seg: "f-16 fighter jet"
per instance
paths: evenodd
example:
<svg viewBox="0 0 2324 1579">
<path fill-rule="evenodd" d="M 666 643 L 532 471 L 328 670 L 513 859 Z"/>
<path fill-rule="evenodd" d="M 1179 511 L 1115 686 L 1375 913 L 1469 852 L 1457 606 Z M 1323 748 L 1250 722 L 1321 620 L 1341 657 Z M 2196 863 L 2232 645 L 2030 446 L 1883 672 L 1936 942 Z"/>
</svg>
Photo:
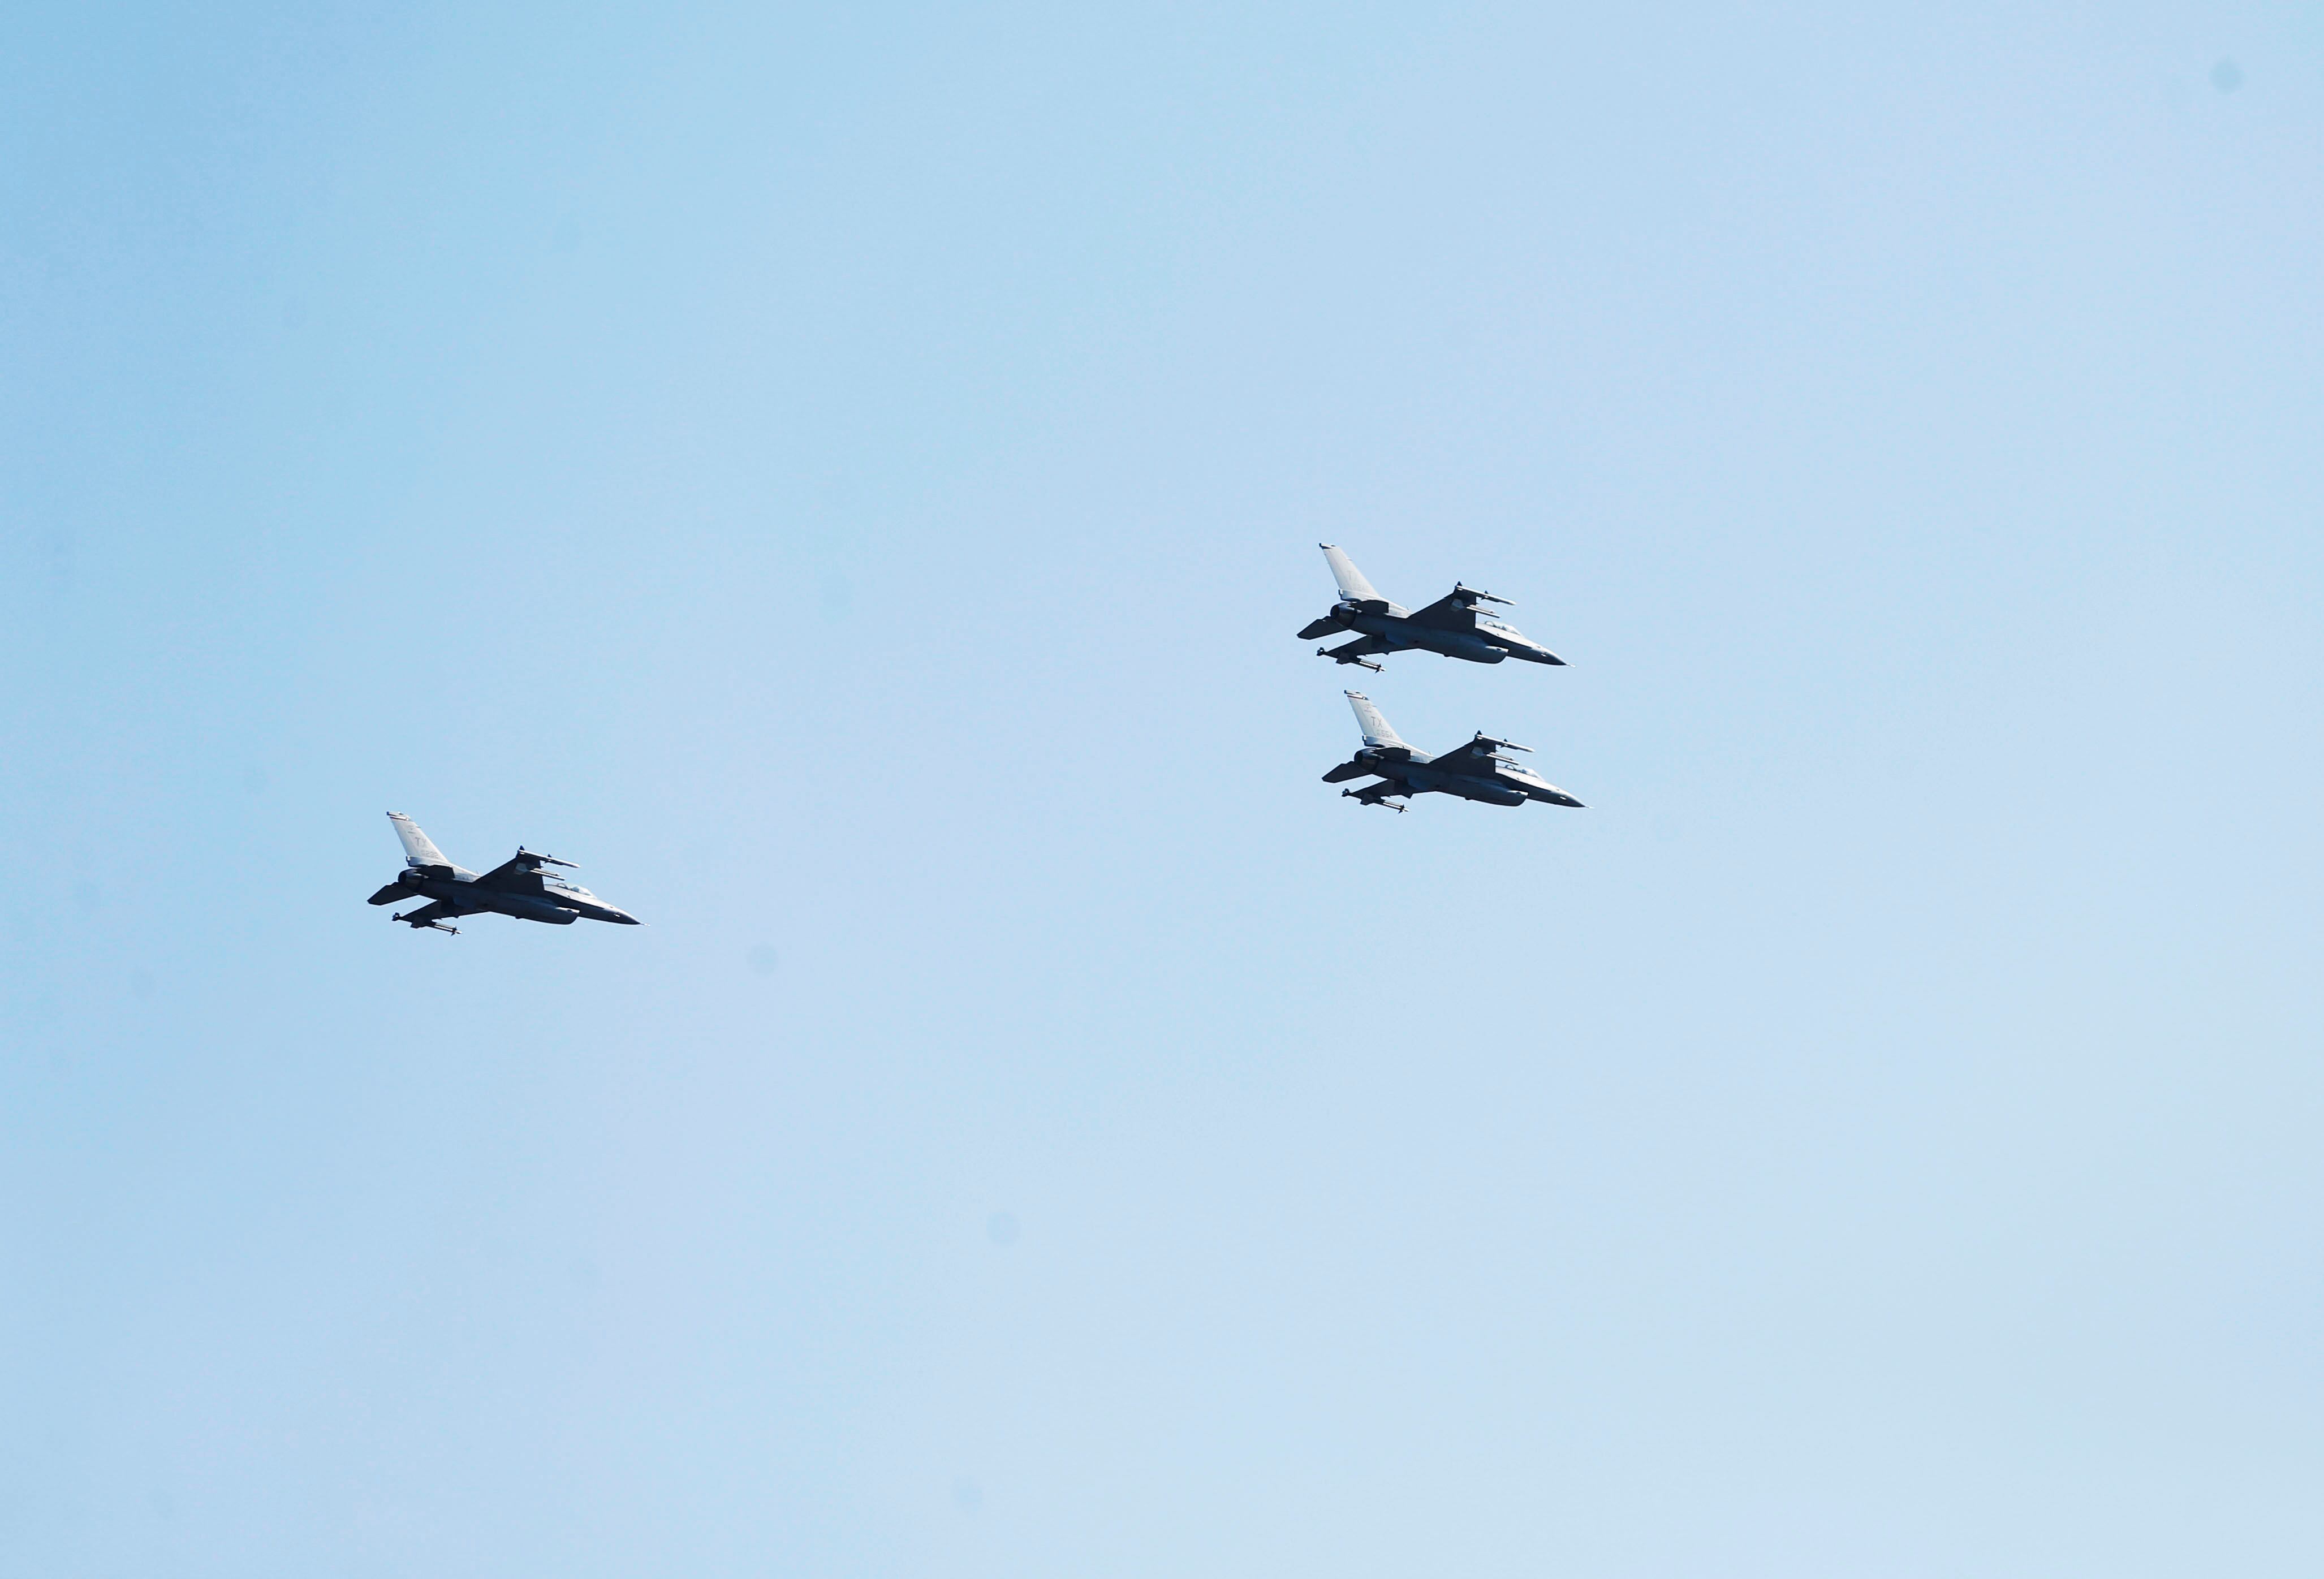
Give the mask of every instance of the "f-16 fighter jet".
<svg viewBox="0 0 2324 1579">
<path fill-rule="evenodd" d="M 572 863 L 521 849 L 511 860 L 481 875 L 451 863 L 407 816 L 390 812 L 389 817 L 406 852 L 406 870 L 368 899 L 374 906 L 395 904 L 412 898 L 432 901 L 392 919 L 414 928 L 458 932 L 444 919 L 481 912 L 501 913 L 523 920 L 566 926 L 582 918 L 628 925 L 641 925 L 634 917 L 597 899 L 593 893 L 547 871 L 547 867 L 571 867 Z"/>
<path fill-rule="evenodd" d="M 1312 640 L 1341 633 L 1356 633 L 1360 639 L 1335 648 L 1318 647 L 1317 652 L 1342 664 L 1356 663 L 1377 671 L 1382 669 L 1377 656 L 1399 651 L 1419 649 L 1474 662 L 1497 664 L 1510 657 L 1548 665 L 1563 665 L 1563 660 L 1477 607 L 1482 602 L 1508 605 L 1510 601 L 1457 584 L 1451 594 L 1416 612 L 1382 598 L 1339 547 L 1321 545 L 1341 593 L 1333 609 L 1298 632 L 1299 640 Z"/>
<path fill-rule="evenodd" d="M 1362 732 L 1363 750 L 1323 776 L 1324 782 L 1342 782 L 1371 775 L 1383 781 L 1342 791 L 1364 805 L 1388 805 L 1399 813 L 1407 808 L 1388 799 L 1434 791 L 1495 805 L 1513 807 L 1533 800 L 1575 808 L 1584 804 L 1501 753 L 1510 750 L 1529 752 L 1531 748 L 1480 734 L 1454 752 L 1434 758 L 1414 750 L 1396 734 L 1371 701 L 1361 693 L 1346 692 Z"/>
</svg>

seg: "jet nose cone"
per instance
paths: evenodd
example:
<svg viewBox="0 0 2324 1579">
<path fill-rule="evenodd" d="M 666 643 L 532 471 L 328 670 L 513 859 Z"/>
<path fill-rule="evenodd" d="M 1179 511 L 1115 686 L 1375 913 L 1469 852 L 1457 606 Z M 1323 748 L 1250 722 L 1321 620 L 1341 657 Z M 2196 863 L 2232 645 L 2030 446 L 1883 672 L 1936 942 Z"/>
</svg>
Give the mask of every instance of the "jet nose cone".
<svg viewBox="0 0 2324 1579">
<path fill-rule="evenodd" d="M 615 918 L 620 924 L 636 926 L 644 924 L 638 919 L 625 912 L 621 912 Z"/>
</svg>

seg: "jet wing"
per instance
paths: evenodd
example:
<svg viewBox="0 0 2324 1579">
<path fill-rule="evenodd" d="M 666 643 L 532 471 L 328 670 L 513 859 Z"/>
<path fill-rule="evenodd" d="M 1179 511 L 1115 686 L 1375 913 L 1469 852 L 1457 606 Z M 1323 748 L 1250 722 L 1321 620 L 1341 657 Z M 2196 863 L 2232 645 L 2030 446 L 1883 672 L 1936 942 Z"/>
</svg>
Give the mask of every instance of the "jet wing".
<svg viewBox="0 0 2324 1579">
<path fill-rule="evenodd" d="M 417 928 L 429 926 L 466 913 L 441 900 L 432 902 L 417 910 L 392 918 Z"/>
<path fill-rule="evenodd" d="M 1506 750 L 1527 751 L 1531 748 L 1480 734 L 1471 741 L 1434 759 L 1432 765 L 1453 772 L 1480 775 L 1489 773 L 1495 762 L 1508 762 L 1513 761 L 1499 754 Z"/>
<path fill-rule="evenodd" d="M 1508 600 L 1457 584 L 1452 592 L 1416 612 L 1410 617 L 1415 623 L 1436 628 L 1464 631 L 1473 629 L 1476 622 L 1476 605 L 1482 601 L 1508 605 Z"/>
<path fill-rule="evenodd" d="M 1410 616 L 1413 623 L 1437 629 L 1466 631 L 1474 628 L 1475 615 L 1473 605 L 1466 601 L 1462 594 L 1456 591 L 1416 611 Z"/>
<path fill-rule="evenodd" d="M 1443 771 L 1465 774 L 1482 774 L 1489 772 L 1496 758 L 1490 743 L 1479 740 L 1467 743 L 1434 759 L 1431 765 Z"/>
<path fill-rule="evenodd" d="M 538 891 L 544 866 L 568 866 L 572 863 L 521 849 L 514 857 L 476 878 L 477 886 L 503 891 Z"/>
</svg>

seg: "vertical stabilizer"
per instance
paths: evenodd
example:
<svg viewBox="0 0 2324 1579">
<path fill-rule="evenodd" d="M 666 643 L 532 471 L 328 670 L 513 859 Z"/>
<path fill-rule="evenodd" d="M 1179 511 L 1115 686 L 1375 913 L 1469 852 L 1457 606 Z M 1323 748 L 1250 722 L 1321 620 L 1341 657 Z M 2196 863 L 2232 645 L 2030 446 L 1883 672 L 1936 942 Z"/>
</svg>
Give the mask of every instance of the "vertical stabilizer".
<svg viewBox="0 0 2324 1579">
<path fill-rule="evenodd" d="M 1335 545 L 1323 544 L 1322 548 L 1342 597 L 1358 603 L 1384 601 L 1346 554 Z"/>
<path fill-rule="evenodd" d="M 412 867 L 451 867 L 451 863 L 416 825 L 403 813 L 389 813 L 390 819 L 407 855 L 407 865 Z"/>
<path fill-rule="evenodd" d="M 1373 703 L 1361 693 L 1349 691 L 1344 693 L 1350 701 L 1362 732 L 1363 742 L 1367 747 L 1403 747 L 1409 750 L 1408 744 L 1398 736 Z"/>
</svg>

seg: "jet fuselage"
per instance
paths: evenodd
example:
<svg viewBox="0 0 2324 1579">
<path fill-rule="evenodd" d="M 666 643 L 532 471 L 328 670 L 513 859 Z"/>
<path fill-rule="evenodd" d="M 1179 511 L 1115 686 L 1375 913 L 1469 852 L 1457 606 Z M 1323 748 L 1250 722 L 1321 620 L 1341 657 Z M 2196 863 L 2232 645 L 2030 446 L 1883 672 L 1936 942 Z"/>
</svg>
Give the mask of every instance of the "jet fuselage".
<svg viewBox="0 0 2324 1579">
<path fill-rule="evenodd" d="M 535 892 L 480 886 L 474 874 L 438 868 L 432 871 L 409 869 L 371 899 L 372 904 L 394 904 L 410 898 L 424 898 L 446 905 L 457 914 L 495 913 L 550 925 L 569 925 L 580 918 L 635 926 L 636 919 L 576 885 L 542 882 Z"/>
<path fill-rule="evenodd" d="M 1370 637 L 1390 650 L 1424 650 L 1471 662 L 1497 664 L 1510 657 L 1543 664 L 1563 665 L 1556 655 L 1506 624 L 1480 617 L 1473 630 L 1451 629 L 1416 622 L 1408 610 L 1382 599 L 1362 604 L 1342 601 L 1299 633 L 1309 641 L 1339 630 Z"/>
<path fill-rule="evenodd" d="M 1368 748 L 1325 777 L 1331 782 L 1370 774 L 1404 786 L 1406 793 L 1441 792 L 1486 804 L 1515 808 L 1531 800 L 1577 808 L 1583 803 L 1525 768 L 1496 762 L 1487 771 L 1451 771 L 1435 765 L 1437 760 L 1417 752 L 1406 755 Z"/>
</svg>

